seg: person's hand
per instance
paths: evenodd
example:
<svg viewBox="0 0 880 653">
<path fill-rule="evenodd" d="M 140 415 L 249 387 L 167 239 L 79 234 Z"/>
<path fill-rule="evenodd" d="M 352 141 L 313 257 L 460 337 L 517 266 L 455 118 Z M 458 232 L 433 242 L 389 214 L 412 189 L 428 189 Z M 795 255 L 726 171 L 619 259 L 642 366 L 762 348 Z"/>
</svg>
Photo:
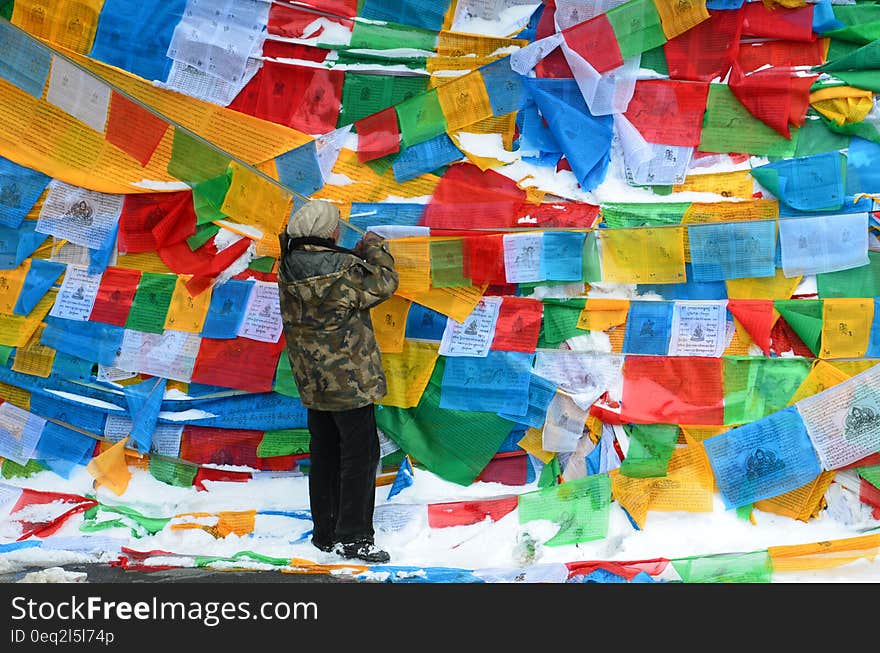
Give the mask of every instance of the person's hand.
<svg viewBox="0 0 880 653">
<path fill-rule="evenodd" d="M 364 248 L 368 245 L 372 243 L 376 243 L 380 242 L 384 239 L 374 232 L 368 230 L 362 237 L 353 250 L 359 253 L 363 252 Z"/>
</svg>

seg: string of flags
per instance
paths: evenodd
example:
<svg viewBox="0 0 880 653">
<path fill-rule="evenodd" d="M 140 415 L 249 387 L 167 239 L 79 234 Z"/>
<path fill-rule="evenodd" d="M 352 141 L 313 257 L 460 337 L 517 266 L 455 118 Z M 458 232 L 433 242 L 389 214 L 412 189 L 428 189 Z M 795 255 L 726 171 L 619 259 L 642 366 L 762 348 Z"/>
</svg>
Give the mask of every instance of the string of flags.
<svg viewBox="0 0 880 653">
<path fill-rule="evenodd" d="M 878 24 L 871 3 L 630 0 L 616 3 L 540 2 L 499 6 L 463 0 L 440 3 L 331 0 L 280 2 L 228 0 L 222 17 L 209 16 L 197 0 L 142 1 L 135 12 L 119 0 L 70 4 L 17 0 L 0 3 L 0 471 L 9 479 L 48 469 L 65 478 L 85 466 L 100 486 L 124 498 L 132 466 L 172 485 L 203 487 L 210 480 L 245 481 L 260 473 L 308 473 L 306 418 L 283 349 L 277 295 L 278 231 L 307 196 L 332 200 L 345 218 L 342 245 L 352 246 L 366 229 L 388 237 L 401 281 L 398 293 L 371 313 L 390 389 L 376 410 L 383 439 L 381 483 L 390 485 L 386 501 L 406 491 L 420 467 L 461 485 L 488 480 L 519 487 L 537 480 L 539 490 L 467 506 L 427 506 L 432 528 L 517 512 L 521 523 L 545 518 L 561 526 L 548 547 L 602 539 L 615 501 L 639 529 L 651 510 L 711 511 L 716 492 L 730 511 L 756 508 L 806 521 L 820 513 L 831 483 L 855 485 L 861 502 L 879 507 L 877 251 L 880 142 Z M 558 566 L 545 573 L 584 582 L 665 578 L 763 580 L 779 565 L 813 564 L 804 551 L 768 550 L 721 559 Z M 255 514 L 174 517 L 171 530 L 203 529 L 218 537 L 253 533 Z M 62 498 L 63 519 L 96 512 L 93 498 Z M 437 569 L 435 578 L 485 580 L 503 572 Z M 244 552 L 237 558 L 301 570 L 314 567 Z M 127 551 L 119 564 L 147 567 L 151 552 Z M 49 536 L 52 527 L 33 524 L 20 541 Z M 627 187 L 627 202 L 603 192 L 617 179 Z M 388 570 L 387 580 L 404 583 L 412 570 Z M 498 34 L 480 34 L 480 20 L 504 26 Z"/>
</svg>

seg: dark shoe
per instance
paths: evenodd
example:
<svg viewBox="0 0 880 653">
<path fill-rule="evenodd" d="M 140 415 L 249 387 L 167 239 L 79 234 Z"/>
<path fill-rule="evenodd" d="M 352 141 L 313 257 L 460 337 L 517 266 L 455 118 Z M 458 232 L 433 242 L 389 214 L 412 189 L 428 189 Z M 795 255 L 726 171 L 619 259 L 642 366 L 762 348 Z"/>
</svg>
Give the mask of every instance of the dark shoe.
<svg viewBox="0 0 880 653">
<path fill-rule="evenodd" d="M 329 542 L 317 541 L 313 539 L 312 543 L 315 547 L 323 552 L 327 552 L 328 553 L 333 551 L 335 546 L 333 542 Z"/>
<path fill-rule="evenodd" d="M 387 563 L 390 559 L 390 555 L 385 551 L 379 548 L 372 542 L 368 540 L 361 540 L 356 542 L 344 543 L 337 543 L 333 549 L 334 553 L 348 559 L 358 559 L 370 563 Z"/>
</svg>

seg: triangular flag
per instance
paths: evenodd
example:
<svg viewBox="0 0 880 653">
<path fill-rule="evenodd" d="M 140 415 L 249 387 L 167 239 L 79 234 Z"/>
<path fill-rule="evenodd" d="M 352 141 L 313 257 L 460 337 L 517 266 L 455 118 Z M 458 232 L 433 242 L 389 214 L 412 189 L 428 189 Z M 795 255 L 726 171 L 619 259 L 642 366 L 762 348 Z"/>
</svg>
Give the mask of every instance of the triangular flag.
<svg viewBox="0 0 880 653">
<path fill-rule="evenodd" d="M 135 442 L 140 453 L 149 453 L 153 434 L 159 415 L 166 385 L 168 379 L 156 377 L 139 383 L 125 386 L 124 393 L 126 401 L 133 424 L 130 436 Z"/>
<path fill-rule="evenodd" d="M 770 335 L 775 318 L 772 300 L 760 299 L 729 299 L 727 306 L 731 314 L 737 319 L 748 334 L 766 355 L 770 355 Z"/>
<path fill-rule="evenodd" d="M 111 491 L 118 496 L 122 495 L 126 490 L 131 478 L 131 474 L 126 463 L 125 446 L 130 437 L 125 437 L 105 451 L 92 459 L 87 465 L 87 470 L 95 479 L 94 483 L 96 488 L 102 485 L 107 487 Z"/>
<path fill-rule="evenodd" d="M 413 470 L 408 456 L 404 456 L 399 466 L 398 470 L 388 494 L 387 499 L 389 500 L 394 496 L 398 494 L 404 489 L 414 484 Z"/>
<path fill-rule="evenodd" d="M 823 300 L 776 300 L 773 305 L 785 321 L 810 349 L 814 355 L 818 356 L 823 322 Z"/>
</svg>

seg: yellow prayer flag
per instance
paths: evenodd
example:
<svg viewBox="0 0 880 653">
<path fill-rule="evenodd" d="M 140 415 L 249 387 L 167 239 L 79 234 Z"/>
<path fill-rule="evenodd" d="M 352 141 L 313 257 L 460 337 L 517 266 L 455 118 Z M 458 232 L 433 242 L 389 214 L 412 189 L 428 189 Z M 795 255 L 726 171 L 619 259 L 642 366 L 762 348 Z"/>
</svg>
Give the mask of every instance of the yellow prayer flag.
<svg viewBox="0 0 880 653">
<path fill-rule="evenodd" d="M 405 298 L 394 295 L 390 298 L 369 310 L 374 331 L 379 348 L 383 354 L 394 353 L 399 353 L 403 352 L 407 316 L 412 302 Z"/>
<path fill-rule="evenodd" d="M 849 377 L 854 376 L 880 363 L 878 360 L 864 360 L 842 361 L 838 361 L 828 361 L 827 363 L 836 369 Z"/>
<path fill-rule="evenodd" d="M 520 447 L 546 464 L 550 462 L 556 454 L 555 452 L 549 452 L 543 449 L 543 437 L 541 429 L 530 427 L 522 438 L 517 443 Z"/>
<path fill-rule="evenodd" d="M 748 170 L 706 174 L 689 174 L 683 184 L 673 186 L 673 192 L 698 192 L 715 193 L 727 197 L 732 197 L 746 199 L 751 199 L 754 191 L 754 180 Z"/>
<path fill-rule="evenodd" d="M 16 386 L 0 382 L 0 398 L 6 402 L 28 411 L 30 410 L 30 392 Z"/>
<path fill-rule="evenodd" d="M 126 490 L 131 477 L 126 461 L 125 446 L 130 437 L 127 436 L 97 456 L 93 457 L 87 465 L 87 470 L 95 479 L 94 484 L 96 489 L 101 486 L 105 486 L 117 496 L 121 496 Z"/>
<path fill-rule="evenodd" d="M 378 402 L 383 405 L 407 408 L 417 406 L 433 372 L 439 353 L 439 343 L 405 341 L 401 353 L 382 354 L 382 365 L 386 376 L 388 390 L 386 396 Z"/>
<path fill-rule="evenodd" d="M 721 222 L 776 220 L 779 215 L 779 206 L 776 200 L 757 199 L 759 200 L 715 202 L 693 202 L 684 213 L 682 217 L 682 224 L 723 223 Z"/>
<path fill-rule="evenodd" d="M 211 300 L 212 292 L 211 287 L 195 296 L 191 296 L 185 285 L 192 276 L 180 274 L 177 278 L 164 325 L 164 329 L 195 333 L 201 333 Z"/>
<path fill-rule="evenodd" d="M 40 324 L 26 345 L 17 349 L 14 358 L 12 370 L 18 372 L 47 379 L 51 373 L 56 353 L 56 350 L 40 343 L 40 337 L 46 324 Z"/>
<path fill-rule="evenodd" d="M 791 278 L 785 277 L 784 272 L 781 268 L 777 268 L 775 276 L 771 277 L 755 278 L 729 279 L 725 281 L 728 298 L 733 299 L 790 299 L 801 280 L 801 276 Z M 774 314 L 778 319 L 778 314 L 774 310 Z"/>
<path fill-rule="evenodd" d="M 480 70 L 476 70 L 437 87 L 437 95 L 447 126 L 447 132 L 459 131 L 464 126 L 472 124 L 493 116 L 492 105 Z"/>
<path fill-rule="evenodd" d="M 834 86 L 820 89 L 810 94 L 809 102 L 814 109 L 838 125 L 862 122 L 873 107 L 873 92 L 848 86 Z"/>
<path fill-rule="evenodd" d="M 234 534 L 240 537 L 253 533 L 255 525 L 256 510 L 249 510 L 245 511 L 226 511 L 218 513 L 218 521 L 215 527 L 216 537 L 223 538 L 230 534 Z"/>
<path fill-rule="evenodd" d="M 637 228 L 603 229 L 598 231 L 601 259 L 602 277 L 604 282 L 649 284 L 672 283 L 681 283 L 686 282 L 684 237 L 685 227 L 666 227 L 664 228 Z"/>
<path fill-rule="evenodd" d="M 826 298 L 823 302 L 823 319 L 820 350 L 823 358 L 859 358 L 864 356 L 869 346 L 871 325 L 874 317 L 874 301 L 870 298 Z"/>
<path fill-rule="evenodd" d="M 121 254 L 117 256 L 116 267 L 146 271 L 162 274 L 166 274 L 173 273 L 171 269 L 164 263 L 157 253 L 149 252 L 126 254 Z"/>
<path fill-rule="evenodd" d="M 39 326 L 54 304 L 57 292 L 49 290 L 28 316 L 0 314 L 0 345 L 15 347 L 22 347 L 26 345 L 35 331 Z"/>
<path fill-rule="evenodd" d="M 739 321 L 734 316 L 734 324 L 735 328 L 733 337 L 722 353 L 723 356 L 748 356 L 754 341 Z"/>
<path fill-rule="evenodd" d="M 92 48 L 104 0 L 14 0 L 11 22 L 32 35 L 67 49 L 80 53 L 88 53 Z"/>
<path fill-rule="evenodd" d="M 417 293 L 426 292 L 431 289 L 430 270 L 430 239 L 426 237 L 413 237 L 415 238 L 388 239 L 389 250 L 394 259 L 394 265 L 399 277 L 398 293 L 402 295 L 406 293 Z"/>
<path fill-rule="evenodd" d="M 792 396 L 788 401 L 788 405 L 792 405 L 800 400 L 818 393 L 845 381 L 850 377 L 830 363 L 817 359 L 810 371 Z"/>
<path fill-rule="evenodd" d="M 817 512 L 825 500 L 824 496 L 834 477 L 836 472 L 823 471 L 812 481 L 798 488 L 777 496 L 754 502 L 754 508 L 767 512 L 777 514 L 801 521 L 806 522 Z"/>
<path fill-rule="evenodd" d="M 326 575 L 337 573 L 352 576 L 367 572 L 370 568 L 370 566 L 345 563 L 335 564 L 321 564 L 302 558 L 291 558 L 289 564 L 291 569 L 282 568 L 280 572 L 285 573 L 319 574 Z"/>
<path fill-rule="evenodd" d="M 242 225 L 254 226 L 260 229 L 264 236 L 270 234 L 276 237 L 286 224 L 291 210 L 293 195 L 287 191 L 233 160 L 230 164 L 232 172 L 231 182 L 220 211 Z"/>
<path fill-rule="evenodd" d="M 501 134 L 503 147 L 507 150 L 512 150 L 513 146 L 513 140 L 515 133 L 517 112 L 513 112 L 495 117 L 491 117 L 467 126 L 464 132 L 476 134 Z M 462 149 L 459 141 L 454 138 L 457 146 Z M 502 161 L 500 165 L 506 164 Z"/>
<path fill-rule="evenodd" d="M 24 283 L 25 278 L 30 268 L 31 263 L 31 259 L 27 259 L 17 268 L 12 269 L 0 270 L 0 313 L 9 314 L 13 314 L 13 310 L 20 294 Z"/>
<path fill-rule="evenodd" d="M 579 316 L 577 328 L 594 331 L 603 331 L 612 327 L 624 324 L 627 318 L 630 302 L 626 299 L 592 299 L 588 298 Z"/>
<path fill-rule="evenodd" d="M 727 431 L 732 427 L 728 426 L 701 425 L 679 425 L 686 442 L 701 442 L 706 439 L 718 435 Z"/>
<path fill-rule="evenodd" d="M 660 17 L 661 24 L 664 34 L 669 41 L 709 18 L 705 0 L 654 0 L 654 5 Z"/>
<path fill-rule="evenodd" d="M 462 322 L 471 314 L 483 295 L 487 287 L 485 284 L 478 286 L 472 286 L 433 288 L 425 292 L 401 292 L 399 288 L 396 294 L 401 296 L 447 316 L 458 322 Z"/>
<path fill-rule="evenodd" d="M 805 544 L 778 546 L 772 546 L 767 549 L 775 572 L 790 571 L 801 571 L 831 568 L 847 564 L 863 557 L 873 561 L 880 549 L 880 534 L 867 535 Z"/>
</svg>

